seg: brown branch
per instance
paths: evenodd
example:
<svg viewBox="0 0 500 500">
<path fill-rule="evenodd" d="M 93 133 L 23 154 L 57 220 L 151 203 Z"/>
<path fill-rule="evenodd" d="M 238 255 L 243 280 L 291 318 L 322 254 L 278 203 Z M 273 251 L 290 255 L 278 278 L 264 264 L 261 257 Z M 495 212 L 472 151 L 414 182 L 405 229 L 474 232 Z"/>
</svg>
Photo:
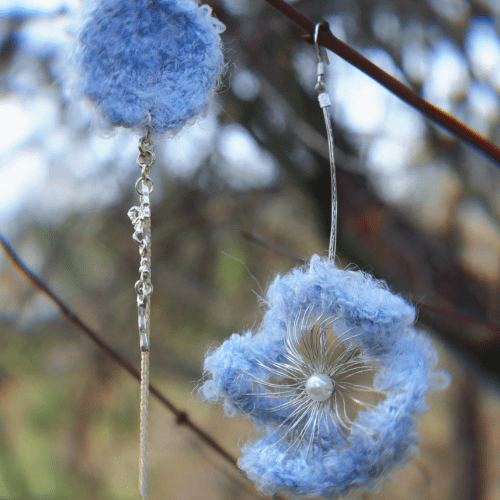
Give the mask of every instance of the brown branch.
<svg viewBox="0 0 500 500">
<path fill-rule="evenodd" d="M 412 300 L 413 303 L 417 306 L 419 310 L 434 312 L 453 319 L 463 324 L 471 324 L 486 327 L 496 339 L 500 339 L 500 327 L 491 322 L 485 321 L 457 311 L 423 302 Z M 479 344 L 487 345 L 489 342 L 479 341 L 475 341 Z"/>
<path fill-rule="evenodd" d="M 0 233 L 0 245 L 14 265 L 35 287 L 57 305 L 60 311 L 65 318 L 83 333 L 122 368 L 138 381 L 140 382 L 140 373 L 136 369 L 108 344 L 100 338 L 98 334 L 86 325 L 60 298 L 31 271 L 27 267 L 16 254 L 4 237 Z M 176 418 L 176 423 L 187 427 L 206 443 L 210 447 L 220 455 L 233 466 L 237 468 L 237 460 L 212 437 L 192 421 L 187 413 L 177 408 L 154 384 L 150 384 L 150 391 Z"/>
<path fill-rule="evenodd" d="M 303 264 L 308 260 L 299 256 L 294 252 L 290 249 L 284 246 L 279 245 L 271 240 L 264 238 L 256 233 L 244 229 L 239 232 L 243 238 L 249 241 L 254 242 L 263 247 L 279 255 L 283 256 L 292 260 L 300 264 Z"/>
<path fill-rule="evenodd" d="M 454 117 L 435 106 L 419 96 L 408 87 L 384 71 L 354 49 L 334 36 L 330 31 L 327 22 L 323 21 L 321 30 L 319 30 L 318 43 L 327 48 L 376 81 L 386 89 L 423 114 L 429 119 L 460 139 L 481 152 L 500 167 L 500 150 L 485 138 L 465 125 Z M 303 15 L 283 0 L 264 0 L 309 34 L 304 38 L 311 42 L 315 29 L 315 23 Z"/>
<path fill-rule="evenodd" d="M 84 323 L 54 292 L 24 264 L 0 232 L 0 246 L 5 252 L 15 267 L 41 292 L 56 304 L 65 318 L 82 332 L 97 346 L 140 383 L 141 377 L 139 372 L 115 350 L 99 337 L 99 335 Z M 150 393 L 156 397 L 165 407 L 173 413 L 176 418 L 176 423 L 187 427 L 211 448 L 221 456 L 241 474 L 241 470 L 238 467 L 236 458 L 231 454 L 211 436 L 192 421 L 187 413 L 177 408 L 155 385 L 150 383 L 149 387 Z M 274 500 L 285 500 L 281 494 L 276 494 L 272 496 Z M 264 498 L 269 498 L 264 495 L 258 495 Z"/>
<path fill-rule="evenodd" d="M 460 478 L 462 482 L 460 486 L 464 491 L 463 498 L 478 500 L 486 499 L 485 476 L 485 423 L 481 414 L 481 395 L 480 386 L 476 375 L 470 367 L 466 367 L 462 381 L 458 407 L 458 432 L 463 447 L 462 454 L 462 474 Z"/>
</svg>

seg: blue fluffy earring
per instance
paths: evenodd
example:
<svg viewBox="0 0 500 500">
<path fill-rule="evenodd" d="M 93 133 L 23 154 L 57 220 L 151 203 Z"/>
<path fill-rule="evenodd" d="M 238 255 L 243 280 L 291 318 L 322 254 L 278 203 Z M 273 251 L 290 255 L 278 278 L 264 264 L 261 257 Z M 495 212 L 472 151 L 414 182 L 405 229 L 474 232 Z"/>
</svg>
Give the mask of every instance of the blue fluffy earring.
<svg viewBox="0 0 500 500">
<path fill-rule="evenodd" d="M 220 34 L 225 29 L 224 25 L 211 15 L 211 9 L 206 5 L 199 6 L 192 0 L 92 0 L 79 35 L 79 43 L 75 56 L 81 76 L 78 91 L 93 101 L 102 115 L 111 125 L 129 127 L 142 131 L 148 127 L 148 113 L 153 114 L 152 129 L 156 134 L 175 130 L 205 110 L 217 84 L 224 66 Z"/>
<path fill-rule="evenodd" d="M 225 26 L 211 15 L 211 9 L 205 5 L 200 6 L 192 0 L 94 0 L 88 7 L 78 38 L 78 42 L 73 58 L 78 67 L 79 79 L 76 91 L 93 102 L 107 126 L 121 126 L 131 128 L 141 133 L 137 163 L 142 172 L 135 187 L 140 197 L 140 206 L 133 206 L 128 213 L 134 227 L 133 239 L 139 244 L 140 258 L 140 278 L 136 284 L 141 360 L 140 436 L 140 456 L 139 485 L 141 498 L 147 499 L 148 416 L 150 334 L 150 308 L 153 289 L 151 278 L 151 210 L 150 197 L 155 189 L 149 171 L 155 160 L 152 135 L 176 131 L 206 110 L 224 67 L 220 35 Z"/>
<path fill-rule="evenodd" d="M 208 352 L 204 364 L 205 377 L 199 392 L 206 401 L 222 404 L 227 415 L 242 414 L 255 424 L 258 436 L 243 446 L 239 465 L 264 493 L 271 495 L 280 492 L 294 496 L 336 498 L 355 490 L 376 487 L 394 467 L 403 465 L 417 453 L 416 418 L 427 411 L 426 395 L 430 389 L 441 389 L 449 383 L 449 374 L 437 369 L 437 355 L 428 338 L 415 328 L 416 313 L 414 307 L 390 291 L 387 285 L 364 272 L 338 269 L 334 263 L 337 213 L 333 139 L 329 113 L 330 101 L 324 80 L 325 66 L 318 42 L 319 28 L 317 24 L 314 38 L 318 57 L 318 99 L 324 114 L 329 143 L 332 174 L 332 228 L 328 258 L 313 256 L 307 265 L 275 278 L 268 288 L 265 299 L 267 309 L 257 331 L 234 334 L 219 347 Z"/>
</svg>

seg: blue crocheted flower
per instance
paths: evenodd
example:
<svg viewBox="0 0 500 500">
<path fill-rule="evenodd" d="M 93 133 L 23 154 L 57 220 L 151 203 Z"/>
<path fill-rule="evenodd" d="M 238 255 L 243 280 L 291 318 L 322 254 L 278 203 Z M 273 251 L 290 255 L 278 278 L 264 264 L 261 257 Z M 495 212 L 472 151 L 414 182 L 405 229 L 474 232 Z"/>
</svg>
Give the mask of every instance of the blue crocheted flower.
<svg viewBox="0 0 500 500">
<path fill-rule="evenodd" d="M 449 381 L 449 375 L 436 369 L 437 355 L 428 338 L 414 329 L 415 311 L 411 305 L 389 291 L 387 285 L 360 271 L 341 270 L 326 259 L 314 255 L 307 267 L 296 269 L 284 276 L 277 276 L 267 290 L 267 309 L 257 333 L 234 334 L 218 348 L 208 353 L 204 364 L 206 378 L 200 388 L 201 395 L 209 401 L 223 403 L 226 414 L 240 413 L 251 419 L 258 429 L 258 438 L 243 445 L 239 465 L 266 495 L 281 492 L 295 496 L 336 498 L 356 489 L 373 488 L 396 466 L 403 466 L 417 451 L 416 417 L 427 410 L 425 395 L 430 388 L 443 388 Z"/>
<path fill-rule="evenodd" d="M 187 121 L 205 110 L 224 67 L 224 60 L 221 48 L 220 34 L 226 27 L 211 15 L 211 9 L 205 5 L 199 6 L 193 0 L 94 0 L 79 36 L 79 45 L 75 52 L 75 58 L 81 73 L 81 92 L 93 101 L 106 119 L 114 125 L 144 129 L 148 124 L 148 111 L 153 115 L 153 130 L 158 133 L 177 129 Z"/>
</svg>

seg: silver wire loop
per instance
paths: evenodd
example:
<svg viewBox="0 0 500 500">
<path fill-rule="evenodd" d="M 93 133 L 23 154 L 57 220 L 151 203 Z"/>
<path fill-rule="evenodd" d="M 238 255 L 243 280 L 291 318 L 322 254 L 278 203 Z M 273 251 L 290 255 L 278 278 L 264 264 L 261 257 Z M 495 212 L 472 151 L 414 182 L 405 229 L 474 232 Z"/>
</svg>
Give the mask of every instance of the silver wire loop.
<svg viewBox="0 0 500 500">
<path fill-rule="evenodd" d="M 155 162 L 155 156 L 153 152 L 153 151 L 145 149 L 145 151 L 140 153 L 137 159 L 137 163 L 140 168 L 149 167 Z"/>
<path fill-rule="evenodd" d="M 147 279 L 142 279 L 137 281 L 134 288 L 135 288 L 136 292 L 141 298 L 142 299 L 146 299 L 147 298 L 152 294 L 153 290 L 153 286 L 149 280 Z"/>
<path fill-rule="evenodd" d="M 146 135 L 141 138 L 138 145 L 140 153 L 137 159 L 138 166 L 142 169 L 145 167 L 150 168 L 155 161 L 154 146 L 150 138 L 152 131 L 152 114 L 149 110 L 148 115 L 149 122 Z"/>
<path fill-rule="evenodd" d="M 329 64 L 327 53 L 318 43 L 319 31 L 322 23 L 317 23 L 315 27 L 314 40 L 318 60 L 317 69 L 317 81 L 315 89 L 318 94 L 318 101 L 323 112 L 327 134 L 329 152 L 331 179 L 331 228 L 328 257 L 330 261 L 334 261 L 336 253 L 337 225 L 337 196 L 336 171 L 334 157 L 334 143 L 331 119 L 329 110 L 331 105 L 331 100 L 327 90 L 325 79 L 325 62 Z"/>
<path fill-rule="evenodd" d="M 144 186 L 147 186 L 148 190 L 147 194 L 151 194 L 153 193 L 155 188 L 153 183 L 149 175 L 140 178 L 136 181 L 135 188 L 138 194 L 142 196 L 146 195 L 145 194 Z M 138 189 L 141 182 L 143 183 L 142 189 Z"/>
</svg>

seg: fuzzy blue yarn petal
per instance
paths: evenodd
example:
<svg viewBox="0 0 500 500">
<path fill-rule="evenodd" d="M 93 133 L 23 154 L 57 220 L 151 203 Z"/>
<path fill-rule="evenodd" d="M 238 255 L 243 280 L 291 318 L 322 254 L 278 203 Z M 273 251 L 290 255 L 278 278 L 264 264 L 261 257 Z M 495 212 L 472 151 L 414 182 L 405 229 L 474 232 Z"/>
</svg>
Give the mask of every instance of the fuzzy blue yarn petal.
<svg viewBox="0 0 500 500">
<path fill-rule="evenodd" d="M 153 115 L 153 129 L 157 134 L 175 130 L 192 118 L 206 110 L 211 95 L 214 91 L 224 66 L 220 35 L 225 26 L 212 16 L 210 8 L 205 5 L 198 7 L 193 0 L 96 0 L 90 9 L 79 35 L 79 44 L 74 55 L 81 74 L 80 92 L 94 102 L 106 120 L 113 125 L 143 129 L 148 126 L 148 111 Z"/>
<path fill-rule="evenodd" d="M 205 379 L 200 388 L 200 395 L 209 402 L 223 403 L 227 415 L 239 413 L 250 419 L 258 429 L 260 437 L 245 444 L 238 464 L 265 494 L 271 495 L 280 492 L 294 496 L 336 498 L 357 489 L 374 488 L 397 466 L 403 466 L 417 451 L 416 417 L 427 410 L 426 395 L 429 390 L 441 388 L 449 384 L 449 375 L 436 369 L 437 355 L 428 338 L 414 328 L 415 309 L 402 298 L 390 292 L 386 284 L 361 271 L 341 270 L 324 258 L 313 256 L 308 266 L 294 269 L 284 276 L 277 276 L 267 289 L 266 300 L 267 310 L 257 331 L 234 334 L 219 347 L 207 354 L 204 365 Z M 341 317 L 343 328 L 357 327 L 359 331 L 356 338 L 364 353 L 377 361 L 379 370 L 373 380 L 374 389 L 384 391 L 385 397 L 372 408 L 360 410 L 348 435 L 340 432 L 322 436 L 329 446 L 319 447 L 312 455 L 306 445 L 290 450 L 290 443 L 282 438 L 282 428 L 292 410 L 280 409 L 281 400 L 260 395 L 256 381 L 266 381 L 273 376 L 269 367 L 283 359 L 284 341 L 290 321 L 302 315 L 307 308 L 328 317 Z"/>
</svg>

